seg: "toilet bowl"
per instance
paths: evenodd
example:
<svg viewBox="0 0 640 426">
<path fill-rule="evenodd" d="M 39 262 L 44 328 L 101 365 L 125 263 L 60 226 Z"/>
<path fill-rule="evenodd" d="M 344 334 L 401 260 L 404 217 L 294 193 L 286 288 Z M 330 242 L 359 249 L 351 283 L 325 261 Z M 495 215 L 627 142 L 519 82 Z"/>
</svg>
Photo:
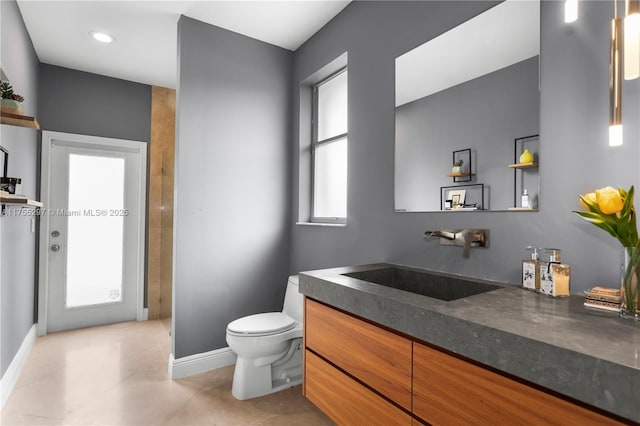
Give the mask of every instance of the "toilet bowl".
<svg viewBox="0 0 640 426">
<path fill-rule="evenodd" d="M 226 340 L 229 346 L 237 356 L 232 388 L 232 393 L 235 398 L 242 400 L 261 396 L 294 386 L 302 382 L 302 370 L 303 298 L 298 289 L 298 276 L 289 276 L 282 312 L 271 312 L 252 315 L 238 319 L 228 324 L 226 332 Z"/>
</svg>

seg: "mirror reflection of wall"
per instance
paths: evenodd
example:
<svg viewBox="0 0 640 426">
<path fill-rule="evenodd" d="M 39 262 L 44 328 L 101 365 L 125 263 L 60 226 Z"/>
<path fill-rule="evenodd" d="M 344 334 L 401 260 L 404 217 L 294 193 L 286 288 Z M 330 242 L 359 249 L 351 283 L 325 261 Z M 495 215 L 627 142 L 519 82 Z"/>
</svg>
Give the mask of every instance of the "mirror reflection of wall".
<svg viewBox="0 0 640 426">
<path fill-rule="evenodd" d="M 508 165 L 514 162 L 514 139 L 539 132 L 539 3 L 508 0 L 465 23 L 396 59 L 396 102 L 395 211 L 442 211 L 441 187 L 484 184 L 485 194 L 482 209 L 505 210 L 513 206 L 514 174 Z M 450 175 L 452 171 L 452 152 L 470 148 L 474 175 L 469 182 L 458 183 Z M 487 28 L 497 28 L 497 33 L 474 45 L 472 38 L 464 35 L 470 30 L 483 34 L 491 33 Z M 454 59 L 448 60 L 446 56 L 430 57 L 443 49 L 457 53 Z M 465 48 L 469 43 L 473 52 L 467 55 Z M 416 73 L 416 68 L 424 67 L 420 73 Z M 509 28 L 505 29 L 504 22 L 509 22 Z M 478 24 L 485 28 L 479 32 Z M 500 26 L 491 21 L 499 20 Z"/>
</svg>

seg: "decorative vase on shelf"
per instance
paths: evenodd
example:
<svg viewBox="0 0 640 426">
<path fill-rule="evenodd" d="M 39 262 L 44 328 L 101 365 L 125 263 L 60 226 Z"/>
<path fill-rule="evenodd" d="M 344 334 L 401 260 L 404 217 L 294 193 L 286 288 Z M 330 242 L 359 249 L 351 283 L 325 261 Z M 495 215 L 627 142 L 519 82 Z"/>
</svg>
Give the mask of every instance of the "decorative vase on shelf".
<svg viewBox="0 0 640 426">
<path fill-rule="evenodd" d="M 532 163 L 534 158 L 530 151 L 527 149 L 525 149 L 523 153 L 521 155 L 519 159 L 520 163 L 523 164 L 528 163 Z"/>
<path fill-rule="evenodd" d="M 0 80 L 0 112 L 7 114 L 14 114 L 23 115 L 23 109 L 22 102 L 24 101 L 24 97 L 14 92 L 12 85 L 9 81 Z"/>
<path fill-rule="evenodd" d="M 624 259 L 621 284 L 621 298 L 620 317 L 640 321 L 640 288 L 638 284 L 640 276 L 640 247 L 624 247 Z"/>
<path fill-rule="evenodd" d="M 2 112 L 7 113 L 14 114 L 23 115 L 23 106 L 22 102 L 10 99 L 1 99 L 0 104 L 0 108 Z"/>
</svg>

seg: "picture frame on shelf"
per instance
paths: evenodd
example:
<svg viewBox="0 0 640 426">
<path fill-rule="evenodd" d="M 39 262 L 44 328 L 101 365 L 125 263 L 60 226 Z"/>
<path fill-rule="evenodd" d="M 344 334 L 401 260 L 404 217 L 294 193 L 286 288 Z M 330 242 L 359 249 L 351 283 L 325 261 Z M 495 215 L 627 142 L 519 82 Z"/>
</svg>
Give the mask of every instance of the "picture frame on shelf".
<svg viewBox="0 0 640 426">
<path fill-rule="evenodd" d="M 485 184 L 466 184 L 464 185 L 444 186 L 440 188 L 440 199 L 441 211 L 453 212 L 482 210 L 486 204 L 485 193 Z"/>
<path fill-rule="evenodd" d="M 466 190 L 462 189 L 451 190 L 447 191 L 447 195 L 446 199 L 451 201 L 451 208 L 454 209 L 458 207 L 464 206 L 466 194 Z"/>
</svg>

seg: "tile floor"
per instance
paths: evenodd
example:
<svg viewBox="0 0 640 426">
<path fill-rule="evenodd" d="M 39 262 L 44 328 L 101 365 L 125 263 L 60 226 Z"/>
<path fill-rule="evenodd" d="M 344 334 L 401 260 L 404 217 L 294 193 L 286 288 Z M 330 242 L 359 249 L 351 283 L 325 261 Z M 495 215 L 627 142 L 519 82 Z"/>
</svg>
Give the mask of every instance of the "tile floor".
<svg viewBox="0 0 640 426">
<path fill-rule="evenodd" d="M 231 395 L 233 366 L 173 381 L 168 378 L 167 365 L 170 349 L 169 326 L 167 320 L 123 323 L 53 334 L 38 338 L 11 396 L 2 410 L 0 422 L 3 426 L 16 425 L 332 425 L 331 421 L 301 395 L 300 386 L 268 396 L 240 402 Z"/>
</svg>

